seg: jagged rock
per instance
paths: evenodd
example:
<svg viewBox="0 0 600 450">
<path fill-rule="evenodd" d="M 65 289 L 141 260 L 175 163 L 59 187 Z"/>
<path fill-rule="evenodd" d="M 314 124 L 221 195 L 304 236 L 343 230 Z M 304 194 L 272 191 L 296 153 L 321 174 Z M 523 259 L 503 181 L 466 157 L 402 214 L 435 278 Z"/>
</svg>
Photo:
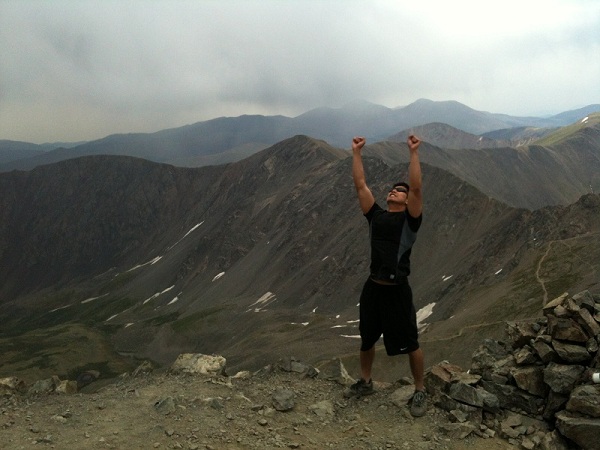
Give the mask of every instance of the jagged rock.
<svg viewBox="0 0 600 450">
<path fill-rule="evenodd" d="M 497 396 L 491 393 L 480 387 L 477 388 L 480 395 L 483 400 L 483 410 L 495 414 L 501 411 L 499 400 Z"/>
<path fill-rule="evenodd" d="M 565 440 L 558 432 L 559 431 L 554 430 L 554 431 L 545 434 L 541 440 L 540 445 L 540 450 L 570 450 Z"/>
<path fill-rule="evenodd" d="M 541 340 L 536 340 L 532 345 L 541 360 L 545 364 L 552 362 L 556 362 L 559 360 L 558 355 L 554 349 L 547 343 Z"/>
<path fill-rule="evenodd" d="M 414 386 L 410 385 L 406 385 L 399 388 L 394 391 L 390 396 L 390 400 L 392 403 L 400 408 L 404 407 L 409 401 L 412 397 L 414 393 Z"/>
<path fill-rule="evenodd" d="M 543 367 L 539 366 L 529 366 L 531 367 L 516 368 L 511 371 L 511 374 L 516 384 L 519 388 L 539 397 L 545 397 L 549 390 L 548 385 L 544 383 L 544 378 Z"/>
<path fill-rule="evenodd" d="M 525 345 L 525 346 L 515 351 L 514 355 L 516 364 L 520 366 L 534 364 L 537 360 L 536 355 L 533 350 L 529 345 Z"/>
<path fill-rule="evenodd" d="M 600 334 L 600 327 L 594 318 L 587 309 L 581 308 L 575 315 L 575 320 L 581 325 L 583 329 L 587 332 L 588 336 L 592 337 Z"/>
<path fill-rule="evenodd" d="M 587 290 L 586 290 L 572 296 L 573 301 L 579 306 L 586 309 L 592 316 L 595 312 L 595 303 L 593 295 Z"/>
<path fill-rule="evenodd" d="M 600 449 L 600 420 L 575 416 L 571 413 L 567 411 L 561 411 L 556 414 L 556 426 L 562 435 L 571 440 L 584 449 L 592 450 L 596 450 Z"/>
<path fill-rule="evenodd" d="M 583 385 L 575 388 L 571 394 L 569 399 L 566 405 L 566 409 L 569 411 L 583 414 L 600 419 L 600 385 Z"/>
<path fill-rule="evenodd" d="M 313 412 L 317 416 L 322 418 L 331 417 L 335 414 L 333 402 L 330 400 L 324 400 L 309 406 L 308 409 Z"/>
<path fill-rule="evenodd" d="M 475 426 L 467 422 L 465 423 L 452 423 L 442 424 L 440 428 L 450 439 L 460 440 L 464 439 L 472 433 L 478 429 Z"/>
<path fill-rule="evenodd" d="M 482 387 L 487 391 L 497 396 L 501 407 L 513 411 L 523 411 L 534 416 L 538 414 L 543 408 L 543 400 L 513 386 L 507 385 L 500 385 L 492 382 L 482 381 Z"/>
<path fill-rule="evenodd" d="M 472 386 L 477 384 L 481 379 L 481 375 L 464 372 L 456 372 L 458 373 L 453 373 L 450 381 L 453 383 L 458 382 Z"/>
<path fill-rule="evenodd" d="M 175 411 L 175 403 L 174 398 L 169 396 L 163 399 L 159 400 L 154 403 L 154 408 L 160 413 L 164 415 L 167 415 Z"/>
<path fill-rule="evenodd" d="M 552 315 L 548 315 L 548 325 L 549 331 L 553 339 L 566 341 L 579 342 L 587 342 L 588 338 L 589 338 L 578 323 L 571 319 L 567 318 L 559 318 Z"/>
<path fill-rule="evenodd" d="M 566 306 L 560 305 L 552 310 L 552 314 L 557 317 L 563 319 L 567 319 L 571 316 L 571 312 L 568 310 Z"/>
<path fill-rule="evenodd" d="M 27 388 L 26 383 L 22 380 L 16 377 L 8 377 L 0 379 L 0 387 L 5 388 L 6 390 L 18 392 L 25 392 Z"/>
<path fill-rule="evenodd" d="M 591 356 L 585 347 L 579 345 L 569 344 L 555 340 L 553 343 L 553 347 L 556 351 L 558 355 L 564 362 L 569 363 L 584 363 L 590 360 Z"/>
<path fill-rule="evenodd" d="M 292 390 L 280 388 L 275 391 L 272 396 L 273 406 L 277 411 L 288 411 L 294 408 L 295 404 L 294 397 L 295 399 L 295 394 Z"/>
<path fill-rule="evenodd" d="M 201 354 L 194 354 L 186 353 L 178 356 L 178 357 L 169 370 L 173 373 L 205 374 L 212 375 L 224 375 L 225 371 L 226 359 L 220 355 L 213 356 Z"/>
<path fill-rule="evenodd" d="M 585 369 L 583 366 L 577 365 L 567 365 L 554 363 L 550 362 L 544 370 L 544 382 L 555 392 L 559 394 L 570 394 L 577 382 L 580 378 Z"/>
<path fill-rule="evenodd" d="M 566 298 L 570 295 L 566 292 L 544 305 L 543 310 L 543 312 L 546 316 L 546 313 L 550 312 L 556 308 L 558 306 L 562 305 Z"/>
<path fill-rule="evenodd" d="M 135 377 L 151 373 L 153 372 L 154 368 L 153 364 L 149 361 L 145 360 L 132 372 L 132 376 Z"/>
<path fill-rule="evenodd" d="M 520 348 L 524 346 L 537 336 L 539 328 L 539 324 L 537 328 L 534 323 L 528 322 L 508 322 L 506 330 L 508 337 L 508 339 L 511 344 L 513 348 Z"/>
<path fill-rule="evenodd" d="M 78 385 L 76 381 L 64 380 L 63 379 L 55 389 L 55 392 L 62 394 L 66 394 L 70 395 L 74 394 L 78 392 Z"/>
<path fill-rule="evenodd" d="M 278 362 L 278 365 L 280 369 L 285 371 L 299 373 L 304 374 L 302 373 L 307 373 L 311 370 L 311 366 L 308 365 L 300 361 L 294 357 L 288 357 L 290 358 L 283 359 Z"/>
<path fill-rule="evenodd" d="M 463 383 L 452 383 L 449 388 L 448 395 L 452 398 L 458 401 L 472 406 L 479 407 L 479 408 L 483 407 L 483 399 L 479 391 L 473 387 Z"/>
<path fill-rule="evenodd" d="M 594 338 L 590 338 L 586 344 L 586 350 L 592 355 L 597 353 L 599 349 L 599 345 L 596 339 Z"/>
<path fill-rule="evenodd" d="M 463 369 L 446 361 L 433 365 L 427 372 L 425 378 L 425 386 L 428 392 L 433 393 L 442 392 L 446 392 L 449 385 L 456 375 L 464 373 Z"/>
<path fill-rule="evenodd" d="M 563 409 L 568 400 L 568 395 L 562 395 L 550 390 L 546 399 L 546 405 L 542 416 L 545 420 L 549 421 L 553 421 L 555 413 Z"/>
<path fill-rule="evenodd" d="M 233 379 L 250 379 L 252 376 L 251 372 L 246 370 L 244 371 L 240 371 L 231 377 Z"/>
<path fill-rule="evenodd" d="M 471 370 L 477 374 L 481 374 L 485 371 L 491 369 L 496 368 L 500 365 L 499 362 L 509 360 L 507 361 L 512 361 L 513 357 L 512 356 L 503 344 L 491 339 L 485 339 L 475 352 L 473 352 Z"/>
<path fill-rule="evenodd" d="M 60 379 L 56 376 L 51 377 L 50 379 L 38 380 L 29 388 L 28 393 L 31 394 L 48 394 L 54 391 L 60 383 Z"/>
<path fill-rule="evenodd" d="M 348 373 L 342 362 L 340 358 L 335 358 L 328 361 L 319 367 L 320 372 L 319 376 L 324 379 L 334 381 L 342 385 L 348 385 L 354 383 L 355 381 Z"/>
</svg>

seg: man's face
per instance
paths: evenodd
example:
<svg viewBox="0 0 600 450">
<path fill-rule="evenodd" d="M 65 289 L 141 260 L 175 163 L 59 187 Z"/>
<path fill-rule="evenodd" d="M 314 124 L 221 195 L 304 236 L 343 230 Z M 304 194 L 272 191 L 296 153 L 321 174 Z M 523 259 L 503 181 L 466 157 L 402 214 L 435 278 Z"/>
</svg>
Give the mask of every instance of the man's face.
<svg viewBox="0 0 600 450">
<path fill-rule="evenodd" d="M 389 202 L 393 202 L 406 203 L 408 192 L 405 186 L 394 186 L 388 193 L 386 201 Z"/>
</svg>

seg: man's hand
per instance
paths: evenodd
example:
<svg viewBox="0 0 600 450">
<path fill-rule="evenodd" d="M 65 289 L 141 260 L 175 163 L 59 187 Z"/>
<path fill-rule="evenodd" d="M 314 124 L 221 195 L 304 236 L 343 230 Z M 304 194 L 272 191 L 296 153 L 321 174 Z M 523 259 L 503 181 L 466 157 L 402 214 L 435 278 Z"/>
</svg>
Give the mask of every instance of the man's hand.
<svg viewBox="0 0 600 450">
<path fill-rule="evenodd" d="M 352 150 L 355 151 L 360 151 L 365 144 L 366 143 L 366 139 L 363 137 L 354 137 L 352 141 Z"/>
<path fill-rule="evenodd" d="M 418 139 L 415 135 L 409 135 L 407 142 L 409 149 L 412 152 L 417 151 L 420 145 L 421 141 L 422 140 Z"/>
</svg>

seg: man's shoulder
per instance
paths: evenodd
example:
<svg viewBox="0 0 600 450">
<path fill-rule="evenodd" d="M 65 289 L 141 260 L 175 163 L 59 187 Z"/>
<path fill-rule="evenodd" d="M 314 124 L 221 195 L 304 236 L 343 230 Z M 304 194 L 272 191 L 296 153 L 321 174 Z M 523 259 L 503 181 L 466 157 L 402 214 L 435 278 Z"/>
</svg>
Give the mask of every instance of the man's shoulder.
<svg viewBox="0 0 600 450">
<path fill-rule="evenodd" d="M 375 202 L 367 213 L 363 214 L 369 221 L 376 215 L 386 212 L 377 202 Z"/>
</svg>

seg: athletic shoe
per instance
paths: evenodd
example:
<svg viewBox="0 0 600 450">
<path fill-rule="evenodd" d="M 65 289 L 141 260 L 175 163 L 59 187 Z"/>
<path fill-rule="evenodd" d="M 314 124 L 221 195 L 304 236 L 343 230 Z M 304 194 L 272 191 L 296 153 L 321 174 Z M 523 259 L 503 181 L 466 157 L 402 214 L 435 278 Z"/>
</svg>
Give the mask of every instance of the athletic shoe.
<svg viewBox="0 0 600 450">
<path fill-rule="evenodd" d="M 414 390 L 416 391 L 413 395 L 410 408 L 410 412 L 413 417 L 421 417 L 425 415 L 427 408 L 427 396 L 425 391 Z"/>
<path fill-rule="evenodd" d="M 358 398 L 369 395 L 374 393 L 372 381 L 367 382 L 361 378 L 360 380 L 349 387 L 344 393 L 344 398 L 351 398 L 353 397 Z"/>
</svg>

